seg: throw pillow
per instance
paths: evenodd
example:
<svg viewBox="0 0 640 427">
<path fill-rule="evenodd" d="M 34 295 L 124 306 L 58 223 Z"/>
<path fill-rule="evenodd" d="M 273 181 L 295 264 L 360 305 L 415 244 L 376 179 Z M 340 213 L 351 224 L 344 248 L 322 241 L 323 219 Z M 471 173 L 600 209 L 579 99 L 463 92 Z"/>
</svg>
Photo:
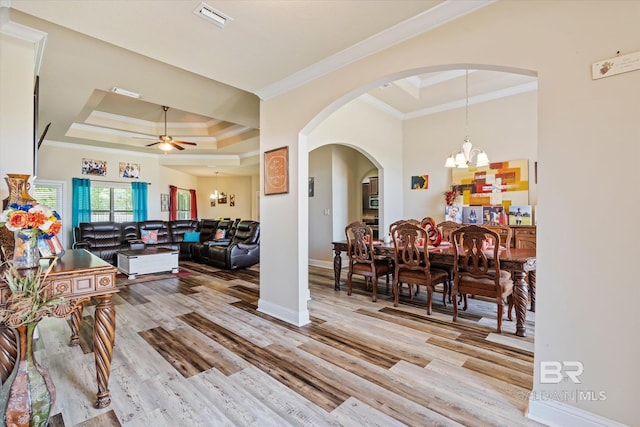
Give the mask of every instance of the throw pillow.
<svg viewBox="0 0 640 427">
<path fill-rule="evenodd" d="M 156 244 L 158 239 L 157 232 L 157 231 L 142 230 L 141 233 L 141 240 L 146 244 Z"/>
<path fill-rule="evenodd" d="M 185 232 L 183 236 L 183 242 L 199 242 L 200 240 L 200 232 Z"/>
<path fill-rule="evenodd" d="M 224 239 L 226 235 L 226 230 L 222 229 L 218 229 L 215 234 L 214 239 L 216 240 L 220 239 Z"/>
</svg>

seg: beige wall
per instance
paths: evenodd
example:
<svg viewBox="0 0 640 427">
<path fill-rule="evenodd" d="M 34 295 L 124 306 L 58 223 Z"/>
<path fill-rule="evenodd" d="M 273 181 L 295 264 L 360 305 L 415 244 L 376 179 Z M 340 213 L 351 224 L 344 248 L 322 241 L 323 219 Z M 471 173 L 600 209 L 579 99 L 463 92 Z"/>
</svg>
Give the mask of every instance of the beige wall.
<svg viewBox="0 0 640 427">
<path fill-rule="evenodd" d="M 576 216 L 576 207 L 615 206 L 616 213 L 636 211 L 637 189 L 630 184 L 638 180 L 632 167 L 621 167 L 621 159 L 638 157 L 638 120 L 640 116 L 639 71 L 593 81 L 590 74 L 591 63 L 613 56 L 617 50 L 629 52 L 637 51 L 639 2 L 615 1 L 603 2 L 533 1 L 525 2 L 497 2 L 481 10 L 393 48 L 354 63 L 281 96 L 261 102 L 261 151 L 289 144 L 291 157 L 300 161 L 289 168 L 293 183 L 306 182 L 307 170 L 301 154 L 307 152 L 305 136 L 342 103 L 388 77 L 389 81 L 434 65 L 511 67 L 538 73 L 538 210 L 538 300 L 536 318 L 536 392 L 590 390 L 607 392 L 607 400 L 599 401 L 531 401 L 532 415 L 549 422 L 578 409 L 580 415 L 598 416 L 628 424 L 635 424 L 634 393 L 639 377 L 640 344 L 635 340 L 637 320 L 634 307 L 640 294 L 631 275 L 610 273 L 615 266 L 632 265 L 637 232 L 607 234 L 608 243 L 616 250 L 594 251 L 594 224 L 610 224 L 612 209 L 592 209 L 590 215 Z M 306 267 L 298 253 L 306 251 L 306 187 L 301 198 L 295 184 L 287 196 L 262 198 L 262 244 L 260 309 L 295 323 L 308 319 L 306 295 Z M 585 366 L 581 384 L 540 384 L 538 362 L 554 360 L 580 360 Z M 625 295 L 604 304 L 603 291 L 612 287 L 612 295 Z"/>
<path fill-rule="evenodd" d="M 464 108 L 460 108 L 405 121 L 403 129 L 404 143 L 402 190 L 404 194 L 404 217 L 420 219 L 428 215 L 439 221 L 444 220 L 444 194 L 451 186 L 451 170 L 443 167 L 444 161 L 451 153 L 459 150 L 465 137 L 465 115 Z M 469 106 L 470 138 L 475 147 L 480 147 L 486 151 L 491 161 L 501 161 L 523 159 L 528 160 L 529 170 L 529 204 L 533 205 L 537 204 L 537 187 L 535 183 L 534 166 L 537 156 L 537 92 L 531 92 Z M 429 190 L 411 190 L 409 184 L 412 175 L 429 174 Z"/>
<path fill-rule="evenodd" d="M 252 188 L 252 177 L 248 176 L 218 176 L 216 177 L 200 177 L 197 184 L 198 192 L 198 213 L 201 218 L 214 218 L 223 217 L 249 219 L 257 219 L 252 212 L 253 197 Z M 216 203 L 216 207 L 212 207 L 210 201 L 210 196 L 216 188 L 227 195 L 227 204 Z M 230 195 L 235 195 L 235 206 L 230 206 Z"/>
</svg>

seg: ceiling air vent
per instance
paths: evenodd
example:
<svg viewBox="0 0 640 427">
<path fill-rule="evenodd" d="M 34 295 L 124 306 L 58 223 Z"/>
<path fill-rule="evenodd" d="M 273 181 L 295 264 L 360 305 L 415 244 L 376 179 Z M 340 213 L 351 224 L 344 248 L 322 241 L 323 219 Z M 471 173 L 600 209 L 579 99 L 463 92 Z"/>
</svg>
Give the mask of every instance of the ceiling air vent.
<svg viewBox="0 0 640 427">
<path fill-rule="evenodd" d="M 203 18 L 217 25 L 223 29 L 227 23 L 233 19 L 230 17 L 216 10 L 202 1 L 199 6 L 194 10 L 194 14 Z"/>
</svg>

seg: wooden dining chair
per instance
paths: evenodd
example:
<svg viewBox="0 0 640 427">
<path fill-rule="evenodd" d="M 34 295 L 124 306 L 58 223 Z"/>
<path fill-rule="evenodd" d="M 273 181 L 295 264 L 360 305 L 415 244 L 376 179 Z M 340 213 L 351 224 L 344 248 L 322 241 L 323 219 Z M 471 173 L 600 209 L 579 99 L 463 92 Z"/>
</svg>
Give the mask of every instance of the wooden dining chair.
<svg viewBox="0 0 640 427">
<path fill-rule="evenodd" d="M 512 243 L 513 236 L 513 232 L 512 228 L 508 225 L 503 224 L 496 222 L 487 222 L 482 224 L 483 227 L 487 228 L 496 232 L 500 235 L 500 245 L 506 248 L 510 248 Z"/>
<path fill-rule="evenodd" d="M 391 259 L 387 257 L 379 257 L 375 255 L 373 244 L 373 232 L 371 228 L 362 222 L 354 222 L 346 226 L 345 231 L 347 239 L 347 254 L 349 262 L 348 279 L 347 278 L 348 290 L 347 294 L 351 296 L 352 290 L 352 274 L 358 274 L 365 277 L 365 288 L 368 289 L 370 284 L 372 288 L 372 301 L 377 302 L 377 284 L 379 276 L 386 276 L 386 284 L 389 285 L 389 275 L 393 273 Z"/>
<path fill-rule="evenodd" d="M 508 319 L 512 321 L 511 310 L 513 306 L 513 283 L 510 272 L 500 269 L 500 245 L 495 243 L 492 249 L 482 249 L 487 237 L 493 238 L 495 242 L 500 242 L 500 235 L 496 232 L 485 227 L 470 225 L 461 227 L 452 233 L 454 252 L 454 281 L 452 295 L 455 302 L 457 294 L 464 294 L 464 306 L 463 310 L 467 310 L 467 302 L 466 293 L 495 299 L 498 307 L 497 320 L 497 332 L 501 333 L 503 312 L 505 302 L 509 304 L 508 313 Z M 454 304 L 453 322 L 457 321 L 458 311 L 458 305 Z"/>
<path fill-rule="evenodd" d="M 451 233 L 455 230 L 461 227 L 463 225 L 453 221 L 444 221 L 437 224 L 437 228 L 439 229 L 442 234 L 442 241 L 451 242 Z"/>
<path fill-rule="evenodd" d="M 394 297 L 394 306 L 398 306 L 399 296 L 399 283 L 405 283 L 418 286 L 423 285 L 427 288 L 427 314 L 431 314 L 433 292 L 436 284 L 442 283 L 444 288 L 443 293 L 446 294 L 448 275 L 446 271 L 438 269 L 432 269 L 429 260 L 427 231 L 419 225 L 411 222 L 405 222 L 395 227 L 392 237 L 394 244 L 394 262 L 395 266 L 392 286 Z M 446 308 L 446 302 L 443 294 L 443 302 Z"/>
<path fill-rule="evenodd" d="M 394 230 L 400 225 L 406 223 L 412 223 L 417 225 L 421 222 L 416 219 L 403 219 L 393 222 L 389 227 L 389 235 L 391 239 L 394 234 Z M 408 284 L 408 290 L 410 298 L 413 299 L 414 293 L 413 289 L 413 285 Z M 405 283 L 399 282 L 399 289 L 402 289 Z M 416 286 L 415 296 L 419 293 L 419 287 Z M 392 260 L 392 267 L 395 271 L 395 260 Z"/>
<path fill-rule="evenodd" d="M 462 227 L 462 224 L 452 221 L 444 221 L 437 224 L 436 226 L 442 235 L 442 242 L 452 242 L 451 237 L 451 233 L 458 228 Z M 449 274 L 448 288 L 447 293 L 449 302 L 452 303 L 451 293 L 453 285 L 453 267 L 450 265 L 448 265 L 433 263 L 432 266 L 438 268 L 446 270 Z"/>
</svg>

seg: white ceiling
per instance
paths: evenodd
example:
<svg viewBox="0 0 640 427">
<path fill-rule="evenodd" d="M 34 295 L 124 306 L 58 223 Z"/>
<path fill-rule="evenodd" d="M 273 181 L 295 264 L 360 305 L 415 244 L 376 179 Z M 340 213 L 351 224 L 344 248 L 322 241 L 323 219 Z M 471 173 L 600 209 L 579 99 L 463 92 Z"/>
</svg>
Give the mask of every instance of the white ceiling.
<svg viewBox="0 0 640 427">
<path fill-rule="evenodd" d="M 41 72 L 40 128 L 52 121 L 45 143 L 73 143 L 144 152 L 159 153 L 157 147 L 144 147 L 165 132 L 162 105 L 168 105 L 167 133 L 175 138 L 199 144 L 159 158 L 163 164 L 198 175 L 227 174 L 257 174 L 259 162 L 259 98 L 268 99 L 351 62 L 490 4 L 494 0 L 286 0 L 205 1 L 208 5 L 233 19 L 222 29 L 192 13 L 201 1 L 121 1 L 0 0 L 0 5 L 12 7 L 11 20 L 48 32 Z M 403 119 L 465 105 L 465 72 L 459 70 L 411 77 L 374 90 L 362 98 Z M 488 71 L 476 71 L 469 74 L 469 94 L 471 103 L 532 89 L 536 79 L 526 76 Z M 142 94 L 140 100 L 110 93 L 114 85 Z M 75 31 L 91 37 L 81 37 Z"/>
</svg>

